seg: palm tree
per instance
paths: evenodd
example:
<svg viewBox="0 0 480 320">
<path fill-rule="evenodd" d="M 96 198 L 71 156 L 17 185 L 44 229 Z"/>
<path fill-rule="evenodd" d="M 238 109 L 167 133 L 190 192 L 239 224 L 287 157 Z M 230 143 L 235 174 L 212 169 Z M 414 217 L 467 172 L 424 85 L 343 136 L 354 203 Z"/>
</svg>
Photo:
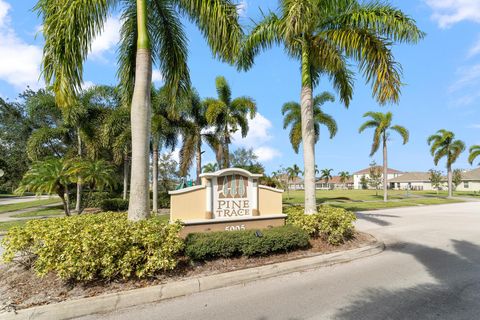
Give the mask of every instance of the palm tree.
<svg viewBox="0 0 480 320">
<path fill-rule="evenodd" d="M 288 102 L 283 105 L 282 110 L 282 114 L 284 117 L 283 128 L 285 129 L 291 125 L 290 133 L 289 135 L 290 141 L 295 153 L 298 153 L 300 144 L 302 140 L 302 131 L 301 120 L 302 116 L 301 111 L 301 105 L 296 102 Z M 327 92 L 323 92 L 323 93 L 314 97 L 313 106 L 314 127 L 315 135 L 315 142 L 318 142 L 320 135 L 320 125 L 325 125 L 330 133 L 330 140 L 334 137 L 337 132 L 337 123 L 332 117 L 321 110 L 321 106 L 327 101 L 334 102 L 334 98 L 333 95 Z"/>
<path fill-rule="evenodd" d="M 218 170 L 218 163 L 208 163 L 202 167 L 202 172 L 206 173 L 210 172 L 214 172 Z"/>
<path fill-rule="evenodd" d="M 346 187 L 345 183 L 353 176 L 347 171 L 343 171 L 339 172 L 340 181 L 343 185 L 344 188 L 346 188 Z"/>
<path fill-rule="evenodd" d="M 395 131 L 402 136 L 404 146 L 409 141 L 409 131 L 405 127 L 398 125 L 392 125 L 392 118 L 393 116 L 391 112 L 384 113 L 378 112 L 366 112 L 363 117 L 370 117 L 371 119 L 362 124 L 359 130 L 359 134 L 368 128 L 374 128 L 373 144 L 371 149 L 370 156 L 373 156 L 378 151 L 381 141 L 383 148 L 383 180 L 384 202 L 388 202 L 388 181 L 387 141 L 391 131 Z"/>
<path fill-rule="evenodd" d="M 437 133 L 428 137 L 427 142 L 429 146 L 431 145 L 430 151 L 432 156 L 434 157 L 434 164 L 438 166 L 438 162 L 443 158 L 446 157 L 447 176 L 448 182 L 448 197 L 452 197 L 453 193 L 452 186 L 452 166 L 461 154 L 465 149 L 465 145 L 463 141 L 459 140 L 455 140 L 455 135 L 453 132 L 443 129 L 439 129 Z"/>
<path fill-rule="evenodd" d="M 328 184 L 331 179 L 332 179 L 332 175 L 333 169 L 322 169 L 320 179 L 325 181 L 326 185 L 327 183 L 327 187 L 328 189 Z"/>
<path fill-rule="evenodd" d="M 287 182 L 287 189 L 288 195 L 289 197 L 289 193 L 290 187 L 289 189 L 288 182 L 290 181 L 294 181 L 300 174 L 302 172 L 300 168 L 295 164 L 291 167 L 286 168 Z"/>
<path fill-rule="evenodd" d="M 470 147 L 469 152 L 469 156 L 468 160 L 470 164 L 473 164 L 476 158 L 480 156 L 480 145 L 474 145 Z"/>
<path fill-rule="evenodd" d="M 87 159 L 83 160 L 77 160 L 71 162 L 66 173 L 72 177 L 81 176 L 84 184 L 90 187 L 90 191 L 96 190 L 103 191 L 107 187 L 113 187 L 116 185 L 115 176 L 115 170 L 113 166 L 109 163 L 103 159 L 97 160 L 92 160 Z"/>
<path fill-rule="evenodd" d="M 220 76 L 216 78 L 216 86 L 218 99 L 210 98 L 205 99 L 206 111 L 206 119 L 210 125 L 215 126 L 215 129 L 222 138 L 221 149 L 217 154 L 217 160 L 221 168 L 227 168 L 230 166 L 229 155 L 229 145 L 231 142 L 231 135 L 240 129 L 242 137 L 246 137 L 249 128 L 247 116 L 252 120 L 256 114 L 256 105 L 254 100 L 250 97 L 244 96 L 232 99 L 231 94 L 231 88 L 224 77 Z"/>
<path fill-rule="evenodd" d="M 118 10 L 119 4 L 122 15 L 122 23 L 119 56 L 120 69 L 118 73 L 121 80 L 122 97 L 125 105 L 131 105 L 132 159 L 131 188 L 128 216 L 130 220 L 145 219 L 149 214 L 148 188 L 151 99 L 152 61 L 159 67 L 172 99 L 186 91 L 190 82 L 187 64 L 187 39 L 179 17 L 180 13 L 186 14 L 201 30 L 215 56 L 232 63 L 238 52 L 242 35 L 236 6 L 229 0 L 198 1 L 186 0 L 149 1 L 145 0 L 127 1 L 114 0 L 108 1 L 88 1 L 78 0 L 66 1 L 38 0 L 35 9 L 41 17 L 45 42 L 43 58 L 43 72 L 47 85 L 52 85 L 59 105 L 66 108 L 75 104 L 75 100 L 83 80 L 83 65 L 90 50 L 92 41 L 102 30 L 109 13 Z"/>
<path fill-rule="evenodd" d="M 313 90 L 320 80 L 320 76 L 325 75 L 333 82 L 333 86 L 339 94 L 341 102 L 348 106 L 353 94 L 353 74 L 347 61 L 351 59 L 359 63 L 360 69 L 367 81 L 372 83 L 373 95 L 379 103 L 398 102 L 401 88 L 401 70 L 392 53 L 391 47 L 394 42 L 407 43 L 415 43 L 425 35 L 415 26 L 415 21 L 399 10 L 381 2 L 365 3 L 360 4 L 357 0 L 325 0 L 321 1 L 311 0 L 280 0 L 280 14 L 271 13 L 255 26 L 245 41 L 239 59 L 239 68 L 248 69 L 253 65 L 254 58 L 261 50 L 269 48 L 275 44 L 283 44 L 287 53 L 293 58 L 300 62 L 301 78 L 301 95 L 302 135 L 305 176 L 305 213 L 312 214 L 316 212 L 315 184 L 315 137 L 313 105 Z"/>
<path fill-rule="evenodd" d="M 152 88 L 152 107 L 153 115 L 151 121 L 151 126 L 152 162 L 152 211 L 156 214 L 158 211 L 158 173 L 159 151 L 163 145 L 173 151 L 177 143 L 179 131 L 178 127 L 179 127 L 180 118 L 178 112 L 178 107 L 169 103 L 168 94 L 165 88 L 158 89 Z"/>
<path fill-rule="evenodd" d="M 198 186 L 201 183 L 200 179 L 200 175 L 202 172 L 202 143 L 207 143 L 216 154 L 218 152 L 220 144 L 220 138 L 218 132 L 211 131 L 206 116 L 206 105 L 201 103 L 198 93 L 192 90 L 186 102 L 187 106 L 182 121 L 182 126 L 181 128 L 183 139 L 182 147 L 180 151 L 180 176 L 186 176 L 194 160 L 196 161 L 196 181 Z"/>
</svg>

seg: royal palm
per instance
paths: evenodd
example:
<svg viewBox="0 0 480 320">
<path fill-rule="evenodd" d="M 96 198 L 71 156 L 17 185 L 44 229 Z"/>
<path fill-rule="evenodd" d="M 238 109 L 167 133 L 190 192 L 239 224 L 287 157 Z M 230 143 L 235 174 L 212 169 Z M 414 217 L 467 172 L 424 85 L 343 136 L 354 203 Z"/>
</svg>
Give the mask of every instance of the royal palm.
<svg viewBox="0 0 480 320">
<path fill-rule="evenodd" d="M 238 51 L 242 34 L 235 5 L 229 0 L 198 1 L 194 0 L 167 0 L 159 1 L 137 0 L 122 1 L 118 0 L 93 0 L 89 1 L 77 0 L 68 1 L 58 0 L 39 0 L 35 8 L 41 17 L 45 42 L 43 58 L 43 72 L 47 85 L 52 85 L 58 102 L 63 107 L 70 107 L 75 104 L 76 96 L 83 81 L 83 65 L 90 50 L 92 42 L 102 30 L 109 14 L 119 10 L 122 14 L 122 24 L 119 57 L 121 88 L 124 104 L 131 105 L 132 159 L 131 187 L 129 207 L 129 219 L 134 220 L 142 219 L 148 216 L 149 210 L 148 188 L 151 99 L 152 61 L 159 67 L 172 99 L 189 88 L 189 77 L 187 63 L 187 40 L 178 12 L 186 14 L 199 27 L 216 57 L 232 62 Z"/>
<path fill-rule="evenodd" d="M 431 154 L 434 158 L 434 164 L 437 165 L 440 160 L 445 157 L 446 159 L 447 174 L 448 184 L 448 196 L 452 197 L 453 193 L 452 184 L 452 166 L 456 161 L 460 155 L 465 149 L 465 145 L 463 141 L 455 139 L 455 135 L 453 132 L 443 129 L 439 129 L 436 134 L 432 135 L 427 139 L 427 143 L 431 146 L 430 150 Z"/>
<path fill-rule="evenodd" d="M 270 13 L 259 23 L 254 28 L 246 40 L 240 58 L 240 68 L 248 69 L 253 63 L 254 57 L 260 50 L 269 48 L 275 44 L 282 44 L 289 55 L 300 62 L 301 78 L 301 94 L 302 136 L 305 178 L 305 212 L 310 214 L 316 212 L 314 160 L 315 150 L 315 137 L 313 105 L 313 90 L 323 76 L 329 78 L 343 103 L 348 107 L 353 93 L 353 74 L 349 67 L 349 59 L 358 62 L 365 79 L 372 84 L 373 95 L 379 103 L 398 102 L 401 88 L 401 74 L 399 66 L 394 60 L 391 47 L 394 42 L 417 42 L 424 34 L 416 27 L 415 22 L 401 11 L 383 3 L 377 2 L 360 4 L 357 0 L 280 0 L 280 14 Z"/>
<path fill-rule="evenodd" d="M 283 126 L 285 130 L 289 126 L 291 126 L 289 137 L 290 141 L 295 153 L 298 153 L 300 144 L 302 141 L 302 136 L 301 117 L 302 117 L 300 104 L 296 102 L 288 102 L 283 105 L 282 110 L 282 114 L 284 118 Z M 318 142 L 320 135 L 320 125 L 326 126 L 330 134 L 330 138 L 334 137 L 337 131 L 337 123 L 332 117 L 321 110 L 321 106 L 327 101 L 334 102 L 334 96 L 327 92 L 323 92 L 322 94 L 315 96 L 313 104 L 314 124 L 315 138 L 315 142 Z"/>
<path fill-rule="evenodd" d="M 221 149 L 217 154 L 217 160 L 221 168 L 227 168 L 230 166 L 229 155 L 229 146 L 231 142 L 231 136 L 240 129 L 242 137 L 246 137 L 249 128 L 248 123 L 248 118 L 253 119 L 256 114 L 256 105 L 254 100 L 250 97 L 244 96 L 232 99 L 231 89 L 225 78 L 221 76 L 216 78 L 216 87 L 218 99 L 210 98 L 205 99 L 206 111 L 206 118 L 209 124 L 215 127 L 216 132 L 221 138 Z"/>
<path fill-rule="evenodd" d="M 363 117 L 368 117 L 371 119 L 362 124 L 362 125 L 359 129 L 359 134 L 369 127 L 374 129 L 373 141 L 370 154 L 371 157 L 376 153 L 382 144 L 383 156 L 383 182 L 384 200 L 386 203 L 388 195 L 388 166 L 387 143 L 391 130 L 396 132 L 403 138 L 403 144 L 407 143 L 409 139 L 409 132 L 405 127 L 398 125 L 392 125 L 392 113 L 390 112 L 385 113 L 377 112 L 366 112 Z"/>
</svg>

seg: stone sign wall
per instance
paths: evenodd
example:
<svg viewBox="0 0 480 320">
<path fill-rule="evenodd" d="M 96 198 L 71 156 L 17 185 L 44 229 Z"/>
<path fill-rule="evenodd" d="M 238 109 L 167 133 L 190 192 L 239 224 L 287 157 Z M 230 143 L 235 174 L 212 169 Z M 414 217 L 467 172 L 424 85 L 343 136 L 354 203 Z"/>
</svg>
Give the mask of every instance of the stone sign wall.
<svg viewBox="0 0 480 320">
<path fill-rule="evenodd" d="M 169 192 L 171 196 L 171 220 L 182 220 L 185 225 L 184 233 L 223 230 L 239 230 L 284 225 L 285 216 L 282 212 L 282 190 L 259 185 L 258 180 L 263 175 L 253 174 L 243 169 L 231 168 L 201 175 L 202 185 Z"/>
</svg>

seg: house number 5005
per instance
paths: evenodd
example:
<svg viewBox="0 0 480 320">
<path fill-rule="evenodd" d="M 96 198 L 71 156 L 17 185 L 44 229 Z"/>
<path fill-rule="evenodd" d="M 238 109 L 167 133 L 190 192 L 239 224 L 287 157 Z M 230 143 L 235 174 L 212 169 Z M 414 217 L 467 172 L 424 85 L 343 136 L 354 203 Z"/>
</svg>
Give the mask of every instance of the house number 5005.
<svg viewBox="0 0 480 320">
<path fill-rule="evenodd" d="M 227 226 L 225 227 L 225 231 L 234 231 L 245 230 L 245 225 L 241 224 L 243 225 L 229 226 Z"/>
</svg>

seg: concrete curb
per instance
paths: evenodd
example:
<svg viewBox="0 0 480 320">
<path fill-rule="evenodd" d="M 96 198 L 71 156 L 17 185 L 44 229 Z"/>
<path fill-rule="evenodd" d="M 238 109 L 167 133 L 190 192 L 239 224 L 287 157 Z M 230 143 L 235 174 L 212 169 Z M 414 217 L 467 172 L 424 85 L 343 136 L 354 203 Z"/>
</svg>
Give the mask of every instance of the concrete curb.
<svg viewBox="0 0 480 320">
<path fill-rule="evenodd" d="M 43 320 L 58 319 L 69 319 L 99 313 L 105 313 L 120 309 L 156 302 L 167 299 L 188 295 L 213 289 L 242 284 L 257 280 L 263 279 L 295 272 L 299 272 L 320 267 L 343 263 L 377 254 L 383 251 L 385 247 L 383 242 L 376 241 L 366 246 L 355 249 L 310 257 L 263 266 L 202 277 L 197 277 L 181 281 L 139 289 L 62 302 L 48 305 L 39 306 L 7 313 L 0 314 L 0 319 L 8 320 L 29 319 Z"/>
</svg>

